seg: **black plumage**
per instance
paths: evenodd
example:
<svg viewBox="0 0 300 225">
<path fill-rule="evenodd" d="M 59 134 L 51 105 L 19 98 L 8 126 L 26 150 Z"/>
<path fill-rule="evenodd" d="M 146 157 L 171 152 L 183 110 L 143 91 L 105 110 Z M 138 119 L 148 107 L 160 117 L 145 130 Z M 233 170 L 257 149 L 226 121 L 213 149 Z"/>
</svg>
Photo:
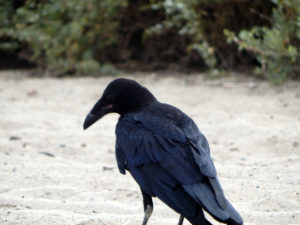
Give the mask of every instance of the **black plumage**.
<svg viewBox="0 0 300 225">
<path fill-rule="evenodd" d="M 120 78 L 111 82 L 105 90 L 102 96 L 87 116 L 84 125 L 84 130 L 107 113 L 115 112 L 121 114 L 116 129 L 116 159 L 120 173 L 124 174 L 129 171 L 140 187 L 143 195 L 145 215 L 143 224 L 147 223 L 153 208 L 152 197 L 157 197 L 181 215 L 180 220 L 178 224 L 182 224 L 183 217 L 189 220 L 194 225 L 211 224 L 204 216 L 202 209 L 206 211 L 218 221 L 229 224 L 243 224 L 242 218 L 225 197 L 217 177 L 216 170 L 210 156 L 209 144 L 192 119 L 177 108 L 170 105 L 161 103 L 144 87 L 132 80 Z"/>
</svg>

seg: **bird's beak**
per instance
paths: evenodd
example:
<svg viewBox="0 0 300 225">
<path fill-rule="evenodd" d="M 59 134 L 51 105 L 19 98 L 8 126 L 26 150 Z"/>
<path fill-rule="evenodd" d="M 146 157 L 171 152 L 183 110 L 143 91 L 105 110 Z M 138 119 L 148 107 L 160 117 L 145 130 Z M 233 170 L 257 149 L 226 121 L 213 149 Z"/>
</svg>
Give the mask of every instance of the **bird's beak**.
<svg viewBox="0 0 300 225">
<path fill-rule="evenodd" d="M 104 116 L 112 111 L 112 105 L 103 105 L 103 102 L 101 98 L 95 105 L 91 111 L 90 111 L 86 117 L 83 125 L 83 129 L 86 129 L 93 124 L 98 120 Z"/>
</svg>

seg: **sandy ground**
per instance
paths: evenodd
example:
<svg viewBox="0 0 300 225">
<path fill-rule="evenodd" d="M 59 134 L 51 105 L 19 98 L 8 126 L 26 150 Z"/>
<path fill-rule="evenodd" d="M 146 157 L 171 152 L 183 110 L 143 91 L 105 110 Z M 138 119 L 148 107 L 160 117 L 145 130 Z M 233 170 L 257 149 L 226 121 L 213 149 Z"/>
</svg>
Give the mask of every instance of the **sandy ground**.
<svg viewBox="0 0 300 225">
<path fill-rule="evenodd" d="M 66 78 L 62 79 L 44 78 L 31 78 L 24 76 L 22 72 L 0 72 L 0 220 L 0 224 L 21 224 L 32 225 L 36 224 L 121 225 L 140 225 L 143 217 L 142 200 L 138 187 L 130 175 L 122 176 L 117 170 L 114 153 L 114 129 L 118 115 L 108 115 L 86 131 L 82 131 L 82 124 L 86 114 L 100 96 L 104 88 L 114 77 L 94 78 Z M 150 89 L 161 102 L 167 102 L 180 108 L 194 119 L 210 142 L 211 152 L 223 187 L 227 197 L 239 211 L 247 225 L 254 224 L 270 225 L 279 224 L 300 224 L 300 83 L 290 82 L 281 87 L 275 87 L 263 82 L 253 81 L 235 76 L 219 80 L 205 81 L 202 76 L 161 77 L 149 74 L 145 76 L 140 75 L 134 78 Z M 148 225 L 168 225 L 177 223 L 178 215 L 156 198 L 153 214 Z"/>
</svg>

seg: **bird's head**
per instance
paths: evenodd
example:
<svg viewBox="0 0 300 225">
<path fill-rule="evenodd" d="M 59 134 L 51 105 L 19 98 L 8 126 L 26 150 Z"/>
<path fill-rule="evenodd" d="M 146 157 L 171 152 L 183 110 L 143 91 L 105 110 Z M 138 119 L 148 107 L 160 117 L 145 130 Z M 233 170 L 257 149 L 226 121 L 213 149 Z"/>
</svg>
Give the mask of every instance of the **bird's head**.
<svg viewBox="0 0 300 225">
<path fill-rule="evenodd" d="M 144 87 L 135 81 L 130 79 L 121 78 L 111 81 L 104 91 L 102 96 L 96 103 L 92 109 L 88 114 L 85 119 L 83 126 L 84 129 L 86 129 L 94 123 L 105 115 L 113 112 L 118 113 L 122 115 L 129 112 L 134 111 L 156 100 L 154 96 Z"/>
</svg>

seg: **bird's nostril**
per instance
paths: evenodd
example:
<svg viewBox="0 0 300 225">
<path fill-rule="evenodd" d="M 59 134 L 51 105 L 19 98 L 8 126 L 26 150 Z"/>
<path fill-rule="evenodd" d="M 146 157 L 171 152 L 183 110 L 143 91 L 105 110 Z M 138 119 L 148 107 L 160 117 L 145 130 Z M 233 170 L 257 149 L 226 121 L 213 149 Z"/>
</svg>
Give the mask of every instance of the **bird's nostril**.
<svg viewBox="0 0 300 225">
<path fill-rule="evenodd" d="M 108 105 L 104 108 L 111 109 L 113 108 L 113 105 L 111 104 Z"/>
</svg>

